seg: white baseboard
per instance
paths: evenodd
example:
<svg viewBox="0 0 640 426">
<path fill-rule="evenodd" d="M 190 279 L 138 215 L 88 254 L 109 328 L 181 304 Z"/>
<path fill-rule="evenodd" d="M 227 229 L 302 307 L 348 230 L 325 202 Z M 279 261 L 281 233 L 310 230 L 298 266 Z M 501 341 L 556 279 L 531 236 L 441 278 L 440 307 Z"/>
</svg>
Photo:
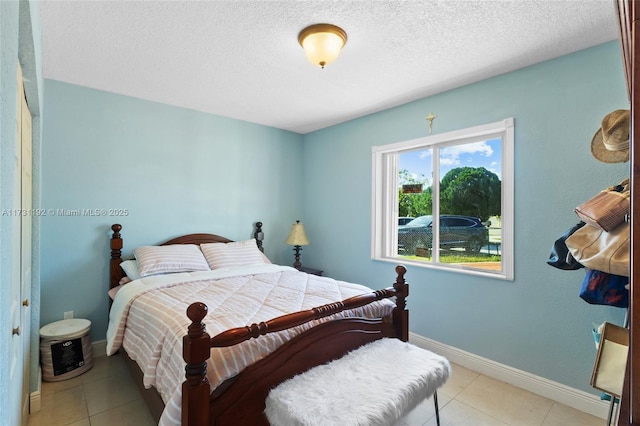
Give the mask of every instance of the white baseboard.
<svg viewBox="0 0 640 426">
<path fill-rule="evenodd" d="M 98 341 L 94 341 L 90 344 L 92 344 L 92 349 L 94 359 L 95 357 L 106 356 L 106 351 L 107 341 L 105 340 L 100 340 Z"/>
<path fill-rule="evenodd" d="M 39 365 L 38 370 L 38 389 L 35 391 L 30 393 L 29 400 L 29 413 L 35 413 L 41 411 L 41 391 L 42 379 L 41 368 Z"/>
<path fill-rule="evenodd" d="M 609 401 L 603 401 L 597 396 L 509 366 L 494 361 L 436 341 L 414 333 L 410 333 L 410 342 L 418 346 L 444 356 L 452 362 L 484 375 L 510 384 L 579 410 L 606 420 L 609 407 Z"/>
</svg>

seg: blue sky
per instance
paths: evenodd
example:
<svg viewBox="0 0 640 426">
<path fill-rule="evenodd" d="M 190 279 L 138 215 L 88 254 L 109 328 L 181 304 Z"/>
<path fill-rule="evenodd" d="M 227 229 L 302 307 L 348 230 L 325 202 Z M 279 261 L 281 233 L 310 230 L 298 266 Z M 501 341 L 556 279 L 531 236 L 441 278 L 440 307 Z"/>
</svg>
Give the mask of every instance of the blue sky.
<svg viewBox="0 0 640 426">
<path fill-rule="evenodd" d="M 490 139 L 492 140 L 461 144 L 440 149 L 440 174 L 442 178 L 449 171 L 454 168 L 461 167 L 483 167 L 494 173 L 501 179 L 501 138 Z M 432 149 L 423 150 L 400 153 L 399 160 L 399 170 L 405 169 L 409 171 L 411 175 L 417 178 L 421 175 L 425 176 L 431 185 L 432 167 Z"/>
</svg>

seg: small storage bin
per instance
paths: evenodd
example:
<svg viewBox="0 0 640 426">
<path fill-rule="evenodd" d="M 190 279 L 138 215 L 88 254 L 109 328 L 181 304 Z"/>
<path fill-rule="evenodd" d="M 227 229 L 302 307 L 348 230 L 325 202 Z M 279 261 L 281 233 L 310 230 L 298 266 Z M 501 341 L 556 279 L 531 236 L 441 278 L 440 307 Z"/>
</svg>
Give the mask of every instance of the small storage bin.
<svg viewBox="0 0 640 426">
<path fill-rule="evenodd" d="M 92 348 L 89 336 L 91 321 L 84 319 L 67 319 L 47 324 L 40 329 L 40 343 L 42 374 L 43 381 L 57 381 L 66 380 L 77 376 L 91 369 L 93 364 L 92 355 Z"/>
</svg>

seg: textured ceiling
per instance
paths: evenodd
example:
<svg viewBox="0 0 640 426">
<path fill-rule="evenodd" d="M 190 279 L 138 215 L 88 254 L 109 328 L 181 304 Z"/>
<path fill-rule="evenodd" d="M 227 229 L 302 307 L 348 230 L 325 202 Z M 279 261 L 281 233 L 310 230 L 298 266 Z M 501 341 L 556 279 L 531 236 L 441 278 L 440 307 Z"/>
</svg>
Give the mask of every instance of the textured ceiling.
<svg viewBox="0 0 640 426">
<path fill-rule="evenodd" d="M 616 39 L 619 35 L 613 0 L 424 1 L 306 1 L 292 0 L 270 1 L 73 1 L 43 0 L 41 6 L 43 21 L 43 76 L 47 78 L 304 133 L 331 125 Z M 348 33 L 348 41 L 337 61 L 323 70 L 309 63 L 297 41 L 297 33 L 309 24 L 330 22 L 342 27 Z"/>
</svg>

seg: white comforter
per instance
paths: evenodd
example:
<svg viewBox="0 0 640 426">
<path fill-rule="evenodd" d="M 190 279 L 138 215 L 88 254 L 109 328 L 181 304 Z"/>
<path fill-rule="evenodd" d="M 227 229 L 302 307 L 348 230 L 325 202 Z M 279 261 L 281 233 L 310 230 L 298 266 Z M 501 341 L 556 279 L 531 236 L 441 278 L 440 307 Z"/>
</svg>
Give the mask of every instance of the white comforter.
<svg viewBox="0 0 640 426">
<path fill-rule="evenodd" d="M 292 312 L 308 309 L 372 291 L 364 286 L 302 273 L 290 267 L 268 264 L 262 264 L 220 270 L 153 276 L 133 281 L 125 286 L 117 293 L 112 306 L 107 334 L 107 352 L 110 356 L 122 346 L 143 370 L 145 387 L 155 386 L 167 405 L 160 424 L 180 424 L 180 385 L 184 379 L 184 362 L 182 358 L 182 337 L 191 321 L 185 316 L 188 305 L 198 300 L 208 305 L 209 311 L 204 320 L 208 333 L 213 336 L 230 328 L 244 326 L 264 321 Z M 287 340 L 329 317 L 285 331 L 274 333 L 227 348 L 212 348 L 207 367 L 209 381 L 213 389 L 225 380 L 237 374 L 247 366 L 271 353 Z M 383 300 L 339 315 L 376 317 L 390 313 L 394 306 L 390 300 Z"/>
</svg>

